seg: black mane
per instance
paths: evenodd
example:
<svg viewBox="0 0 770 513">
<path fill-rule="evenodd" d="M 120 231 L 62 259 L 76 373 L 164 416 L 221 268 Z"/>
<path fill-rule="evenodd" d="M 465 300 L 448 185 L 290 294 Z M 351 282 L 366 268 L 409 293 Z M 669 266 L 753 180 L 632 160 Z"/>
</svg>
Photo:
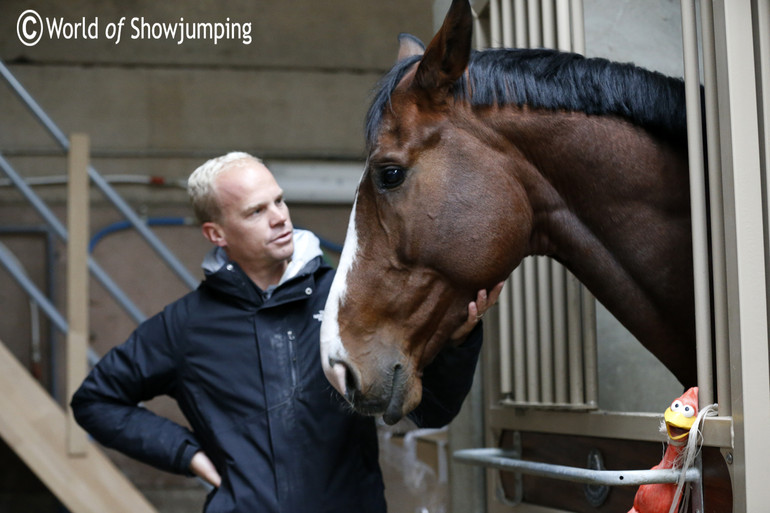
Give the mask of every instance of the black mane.
<svg viewBox="0 0 770 513">
<path fill-rule="evenodd" d="M 516 104 L 551 110 L 579 111 L 591 115 L 618 115 L 676 146 L 686 146 L 686 125 L 684 84 L 682 80 L 673 78 L 629 64 L 618 63 L 600 58 L 586 58 L 578 54 L 541 49 L 532 50 L 516 49 L 492 49 L 472 53 L 468 73 L 453 85 L 454 96 L 477 106 Z M 389 103 L 391 94 L 406 72 L 420 57 L 414 57 L 400 62 L 380 81 L 366 119 L 367 144 L 370 148 L 375 141 L 384 110 Z"/>
</svg>

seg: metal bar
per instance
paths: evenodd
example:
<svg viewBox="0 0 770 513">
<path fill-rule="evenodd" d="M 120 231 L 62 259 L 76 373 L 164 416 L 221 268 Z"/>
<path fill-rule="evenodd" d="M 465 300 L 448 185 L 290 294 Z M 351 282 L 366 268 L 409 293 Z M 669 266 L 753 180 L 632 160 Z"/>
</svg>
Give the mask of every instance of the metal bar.
<svg viewBox="0 0 770 513">
<path fill-rule="evenodd" d="M 47 297 L 54 298 L 57 289 L 56 270 L 54 264 L 56 257 L 54 246 L 56 242 L 55 236 L 50 227 L 45 226 L 46 250 L 45 249 L 46 275 L 46 291 Z M 57 342 L 57 336 L 54 329 L 48 329 L 48 336 L 49 362 L 49 375 L 51 395 L 57 400 L 62 400 L 62 392 L 59 388 L 59 378 L 57 370 L 57 357 L 55 349 Z M 98 360 L 94 351 L 94 362 Z"/>
<path fill-rule="evenodd" d="M 566 287 L 568 349 L 569 358 L 570 398 L 570 404 L 581 404 L 585 402 L 585 394 L 583 364 L 583 347 L 580 309 L 581 311 L 580 290 L 581 284 L 572 274 L 568 272 Z"/>
<path fill-rule="evenodd" d="M 24 290 L 42 309 L 58 330 L 66 334 L 68 329 L 67 322 L 57 309 L 29 278 L 24 270 L 19 266 L 18 262 L 11 252 L 4 244 L 0 243 L 0 262 L 4 265 L 11 275 Z"/>
<path fill-rule="evenodd" d="M 542 18 L 541 22 L 543 39 L 543 46 L 547 48 L 557 48 L 556 37 L 556 32 L 554 22 L 554 7 L 553 0 L 541 0 L 541 14 Z"/>
<path fill-rule="evenodd" d="M 513 317 L 513 342 L 514 346 L 513 350 L 514 366 L 514 399 L 519 402 L 526 402 L 526 392 L 527 388 L 526 383 L 526 361 L 525 314 L 525 308 L 523 278 L 523 269 L 519 267 L 513 271 L 510 283 L 513 307 L 512 315 Z"/>
<path fill-rule="evenodd" d="M 770 454 L 770 439 L 766 434 L 770 423 L 770 363 L 768 359 L 768 310 L 763 215 L 756 67 L 751 6 L 751 0 L 723 0 L 714 2 L 717 61 L 719 65 L 719 105 L 725 208 L 725 227 L 729 312 L 729 326 L 733 435 L 733 500 L 735 513 L 762 511 L 770 501 L 770 489 L 767 485 L 767 461 Z"/>
<path fill-rule="evenodd" d="M 693 263 L 695 307 L 696 341 L 697 349 L 696 353 L 699 393 L 699 402 L 701 407 L 714 403 L 713 386 L 711 332 L 710 277 L 709 273 L 706 192 L 703 152 L 700 83 L 696 19 L 695 0 L 681 0 L 687 128 L 688 136 L 688 146 Z"/>
<path fill-rule="evenodd" d="M 527 400 L 530 402 L 539 402 L 540 398 L 539 385 L 538 344 L 538 319 L 536 291 L 536 266 L 534 257 L 528 257 L 523 260 L 522 264 L 524 268 L 524 284 L 526 312 L 526 320 L 527 384 Z"/>
<path fill-rule="evenodd" d="M 568 362 L 568 354 L 567 307 L 566 286 L 567 275 L 566 270 L 559 262 L 551 261 L 551 270 L 553 302 L 554 382 L 556 403 L 566 403 L 570 400 Z M 556 48 L 567 51 L 571 49 L 570 15 L 569 6 L 569 0 L 556 0 L 555 7 L 555 14 L 547 21 L 546 25 L 555 25 L 555 39 L 554 44 Z"/>
<path fill-rule="evenodd" d="M 89 166 L 89 176 L 91 180 L 113 204 L 132 224 L 137 231 L 143 236 L 146 241 L 166 263 L 169 267 L 191 290 L 196 288 L 199 282 L 176 257 L 162 242 L 147 225 L 97 171 L 91 166 Z"/>
<path fill-rule="evenodd" d="M 502 35 L 502 46 L 509 48 L 514 46 L 514 33 L 513 16 L 511 0 L 501 0 Z"/>
<path fill-rule="evenodd" d="M 572 51 L 572 38 L 570 18 L 570 9 L 569 0 L 556 0 L 557 49 L 564 51 Z"/>
<path fill-rule="evenodd" d="M 515 0 L 514 5 L 515 27 L 515 43 L 517 48 L 526 48 L 528 39 L 526 5 L 526 0 Z"/>
<path fill-rule="evenodd" d="M 197 287 L 198 281 L 150 229 L 123 199 L 93 167 L 89 166 L 89 176 L 94 183 L 113 204 L 132 224 L 145 240 L 166 263 L 179 278 L 192 289 Z M 69 148 L 69 142 L 62 132 L 19 82 L 0 59 L 0 73 L 16 94 L 61 147 L 66 152 Z"/>
<path fill-rule="evenodd" d="M 585 374 L 585 402 L 587 405 L 594 406 L 598 405 L 598 374 L 597 351 L 596 322 L 596 306 L 594 297 L 585 287 L 581 287 L 582 336 L 583 340 L 583 355 Z"/>
<path fill-rule="evenodd" d="M 453 457 L 460 462 L 530 475 L 586 484 L 614 486 L 637 486 L 645 484 L 668 483 L 676 483 L 682 474 L 681 470 L 668 469 L 662 470 L 597 470 L 521 460 L 519 454 L 515 451 L 496 448 L 485 448 L 483 449 L 466 449 L 453 452 Z M 684 477 L 686 482 L 698 482 L 702 475 L 698 468 L 688 468 Z"/>
<path fill-rule="evenodd" d="M 536 257 L 537 275 L 537 284 L 539 328 L 540 372 L 541 402 L 548 403 L 554 403 L 553 374 L 553 346 L 550 271 L 550 260 L 546 257 Z"/>
<path fill-rule="evenodd" d="M 474 24 L 473 33 L 475 48 L 478 50 L 480 50 L 488 47 L 489 43 L 488 42 L 487 32 L 486 28 L 487 28 L 480 18 L 478 13 L 474 8 L 472 12 L 473 14 Z"/>
<path fill-rule="evenodd" d="M 55 297 L 56 287 L 56 274 L 54 265 L 55 257 L 54 245 L 56 240 L 51 228 L 45 224 L 40 226 L 0 226 L 0 235 L 6 234 L 11 235 L 42 235 L 44 239 L 45 255 L 45 297 L 50 298 Z M 56 370 L 56 330 L 49 329 L 47 342 L 48 346 L 50 363 L 49 368 L 49 393 L 58 401 L 62 396 L 58 388 L 58 374 Z M 31 320 L 31 330 L 39 330 L 39 306 L 35 300 L 30 297 L 31 312 L 36 312 Z M 14 261 L 19 272 L 25 272 L 13 254 L 8 250 Z M 33 341 L 35 337 L 33 333 L 32 337 Z"/>
<path fill-rule="evenodd" d="M 0 166 L 16 187 L 25 197 L 62 241 L 66 243 L 68 239 L 67 230 L 55 215 L 26 183 L 5 158 L 0 153 Z M 88 262 L 89 268 L 96 278 L 135 322 L 140 323 L 147 318 L 141 311 L 98 264 L 89 255 Z"/>
<path fill-rule="evenodd" d="M 550 260 L 553 319 L 553 362 L 554 384 L 554 399 L 556 403 L 567 403 L 569 395 L 568 386 L 567 343 L 568 336 L 567 329 L 566 269 L 557 262 Z"/>
<path fill-rule="evenodd" d="M 706 148 L 709 183 L 709 204 L 711 227 L 711 242 L 712 297 L 714 324 L 714 333 L 717 380 L 717 400 L 720 415 L 727 416 L 731 415 L 730 392 L 730 377 L 728 335 L 727 292 L 725 257 L 724 211 L 719 130 L 715 44 L 714 35 L 713 0 L 700 0 L 701 33 L 706 131 Z"/>
<path fill-rule="evenodd" d="M 580 296 L 582 325 L 582 337 L 572 342 L 572 357 L 575 363 L 574 369 L 578 373 L 572 379 L 571 391 L 572 395 L 572 402 L 581 401 L 585 404 L 594 407 L 598 406 L 598 391 L 599 387 L 598 378 L 596 316 L 596 306 L 595 299 L 591 293 L 572 276 L 568 286 L 576 288 L 576 293 Z M 571 39 L 571 50 L 581 54 L 585 54 L 585 34 L 583 0 L 571 0 L 570 5 Z"/>
<path fill-rule="evenodd" d="M 691 496 L 692 502 L 692 511 L 696 513 L 700 513 L 705 511 L 704 504 L 703 483 L 699 480 L 700 486 L 695 486 L 692 490 Z M 702 459 L 702 454 L 697 454 L 694 464 L 702 476 L 703 472 Z"/>
<path fill-rule="evenodd" d="M 572 36 L 572 50 L 577 53 L 585 54 L 585 30 L 584 23 L 583 0 L 571 0 L 570 6 L 571 8 Z"/>
<path fill-rule="evenodd" d="M 663 414 L 647 413 L 629 413 L 598 410 L 587 411 L 574 409 L 570 410 L 540 409 L 532 408 L 515 411 L 507 406 L 497 405 L 489 408 L 486 420 L 489 429 L 510 429 L 513 421 L 517 430 L 545 433 L 584 436 L 596 436 L 600 432 L 602 437 L 630 440 L 665 442 L 665 436 L 660 433 L 659 428 L 663 419 Z M 731 417 L 706 417 L 704 421 L 702 432 L 704 446 L 726 448 L 733 447 L 733 421 Z M 496 445 L 497 441 L 496 437 L 488 446 Z"/>
<path fill-rule="evenodd" d="M 766 280 L 770 280 L 770 259 L 766 256 L 770 254 L 770 1 L 756 0 L 753 5 L 754 17 L 755 65 L 758 73 L 757 82 L 758 91 L 757 96 L 759 110 L 760 160 L 761 172 L 765 182 L 765 244 L 766 266 Z M 767 315 L 770 316 L 770 309 Z"/>
<path fill-rule="evenodd" d="M 509 278 L 504 285 L 498 300 L 499 308 L 498 325 L 499 333 L 498 340 L 499 356 L 500 378 L 500 393 L 504 395 L 508 395 L 512 393 L 512 371 L 511 350 L 512 346 L 511 329 L 511 286 Z"/>
<path fill-rule="evenodd" d="M 758 75 L 757 85 L 758 89 L 758 98 L 760 109 L 760 163 L 767 179 L 767 174 L 770 169 L 770 40 L 770 2 L 758 0 L 754 4 L 755 26 L 755 42 L 756 54 L 755 59 Z M 766 183 L 770 187 L 770 181 L 766 179 Z"/>
<path fill-rule="evenodd" d="M 27 275 L 26 272 L 20 264 L 18 260 L 8 248 L 4 244 L 0 243 L 0 262 L 5 266 L 9 273 L 16 281 L 19 286 L 22 287 L 29 297 L 41 307 L 48 318 L 60 332 L 66 335 L 68 332 L 68 322 L 59 312 L 55 305 L 38 288 Z M 87 349 L 87 357 L 89 365 L 94 365 L 98 362 L 99 357 L 93 349 L 89 347 Z M 55 379 L 52 383 L 53 392 L 57 392 Z M 54 352 L 52 354 L 52 361 L 55 357 Z"/>
<path fill-rule="evenodd" d="M 67 234 L 66 229 L 56 216 L 34 192 L 15 170 L 7 159 L 0 153 L 0 166 L 14 185 L 25 197 L 46 222 L 54 231 L 61 240 L 66 243 L 67 239 Z"/>
<path fill-rule="evenodd" d="M 542 46 L 542 31 L 541 27 L 539 1 L 537 0 L 528 0 L 527 8 L 528 18 L 528 47 L 535 48 Z"/>
<path fill-rule="evenodd" d="M 501 17 L 499 0 L 490 0 L 489 4 L 490 20 L 490 39 L 489 43 L 491 48 L 499 48 L 502 44 L 501 21 Z"/>
</svg>

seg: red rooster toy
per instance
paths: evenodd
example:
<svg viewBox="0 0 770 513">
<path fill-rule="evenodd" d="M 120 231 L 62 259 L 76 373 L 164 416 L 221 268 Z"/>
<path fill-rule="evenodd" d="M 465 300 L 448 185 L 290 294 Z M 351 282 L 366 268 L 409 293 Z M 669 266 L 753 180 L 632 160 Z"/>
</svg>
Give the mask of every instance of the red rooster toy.
<svg viewBox="0 0 770 513">
<path fill-rule="evenodd" d="M 670 469 L 681 468 L 682 455 L 691 429 L 696 420 L 698 412 L 698 387 L 693 387 L 688 390 L 680 397 L 675 400 L 665 412 L 664 418 L 668 439 L 668 444 L 662 461 L 652 469 Z M 677 484 L 672 483 L 641 485 L 636 493 L 633 506 L 628 513 L 667 513 L 678 508 L 681 497 L 676 497 Z M 676 507 L 672 508 L 673 500 L 677 501 Z"/>
</svg>

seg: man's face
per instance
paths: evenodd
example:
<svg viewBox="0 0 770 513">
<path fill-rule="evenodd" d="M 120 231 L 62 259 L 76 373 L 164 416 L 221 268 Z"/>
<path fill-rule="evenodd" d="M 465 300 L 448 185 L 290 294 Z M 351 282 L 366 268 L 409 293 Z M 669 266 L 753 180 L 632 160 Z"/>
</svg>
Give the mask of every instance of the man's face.
<svg viewBox="0 0 770 513">
<path fill-rule="evenodd" d="M 219 219 L 211 223 L 214 228 L 214 236 L 209 238 L 213 243 L 225 248 L 230 258 L 246 270 L 256 270 L 260 272 L 285 265 L 293 255 L 293 229 L 288 210 L 283 198 L 283 192 L 268 169 L 261 163 L 248 159 L 233 163 L 218 175 L 215 181 L 215 188 L 221 215 Z"/>
</svg>

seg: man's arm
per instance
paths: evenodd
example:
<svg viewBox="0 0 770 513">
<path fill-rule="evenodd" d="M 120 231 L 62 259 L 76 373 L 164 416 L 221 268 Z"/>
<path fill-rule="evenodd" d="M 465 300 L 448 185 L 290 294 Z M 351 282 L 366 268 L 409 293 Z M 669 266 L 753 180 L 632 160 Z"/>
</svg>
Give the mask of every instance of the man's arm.
<svg viewBox="0 0 770 513">
<path fill-rule="evenodd" d="M 162 394 L 173 394 L 176 376 L 176 356 L 173 345 L 169 339 L 163 316 L 159 314 L 141 324 L 126 342 L 107 353 L 89 374 L 71 400 L 71 404 L 76 421 L 102 445 L 118 450 L 136 459 L 166 471 L 184 474 L 190 474 L 190 463 L 194 455 L 200 448 L 195 436 L 187 429 L 140 406 L 140 402 Z"/>
</svg>

